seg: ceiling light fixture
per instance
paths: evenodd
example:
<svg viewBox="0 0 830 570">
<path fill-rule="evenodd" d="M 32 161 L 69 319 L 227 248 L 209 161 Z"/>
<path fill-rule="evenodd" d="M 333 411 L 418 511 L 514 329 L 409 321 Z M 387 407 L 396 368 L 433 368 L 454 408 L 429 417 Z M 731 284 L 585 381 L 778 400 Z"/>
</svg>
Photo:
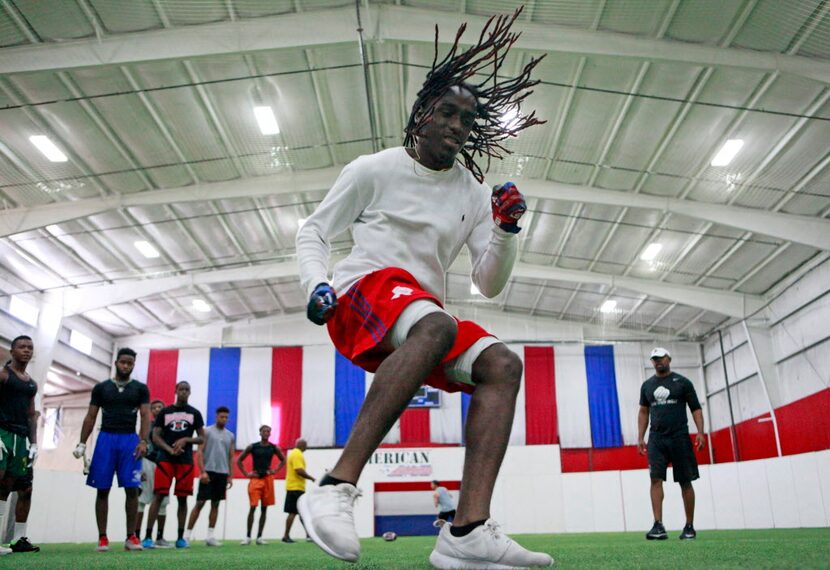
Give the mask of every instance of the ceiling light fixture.
<svg viewBox="0 0 830 570">
<path fill-rule="evenodd" d="M 68 158 L 46 135 L 35 135 L 29 137 L 30 142 L 48 158 L 51 162 L 67 162 Z"/>
<path fill-rule="evenodd" d="M 151 244 L 147 241 L 144 240 L 134 241 L 134 246 L 147 258 L 156 258 L 160 257 L 159 251 Z"/>
<path fill-rule="evenodd" d="M 270 106 L 254 106 L 254 114 L 261 132 L 264 135 L 274 135 L 280 133 L 280 129 L 272 109 Z"/>
<path fill-rule="evenodd" d="M 601 313 L 609 313 L 613 312 L 616 307 L 617 303 L 615 300 L 611 300 L 609 299 L 604 302 L 600 308 Z"/>
<path fill-rule="evenodd" d="M 711 166 L 716 167 L 726 166 L 731 163 L 744 144 L 743 139 L 728 139 L 723 145 L 711 161 Z"/>
<path fill-rule="evenodd" d="M 662 244 L 654 242 L 648 245 L 643 251 L 640 256 L 640 259 L 644 261 L 650 261 L 654 260 L 662 248 Z"/>
<path fill-rule="evenodd" d="M 192 307 L 195 311 L 202 312 L 206 313 L 211 311 L 210 305 L 200 298 L 192 299 Z"/>
</svg>

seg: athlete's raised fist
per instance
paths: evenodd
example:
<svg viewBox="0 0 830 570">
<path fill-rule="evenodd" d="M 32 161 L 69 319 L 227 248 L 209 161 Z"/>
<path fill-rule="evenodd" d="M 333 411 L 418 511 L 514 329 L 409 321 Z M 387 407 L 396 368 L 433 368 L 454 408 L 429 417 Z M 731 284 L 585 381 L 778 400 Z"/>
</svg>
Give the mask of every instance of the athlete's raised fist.
<svg viewBox="0 0 830 570">
<path fill-rule="evenodd" d="M 507 182 L 502 185 L 497 185 L 493 187 L 493 191 L 491 197 L 491 206 L 495 223 L 503 230 L 512 233 L 518 233 L 521 229 L 518 225 L 518 221 L 525 212 L 527 208 L 525 200 L 523 196 L 512 182 Z"/>
<path fill-rule="evenodd" d="M 307 318 L 316 325 L 323 325 L 332 318 L 337 307 L 338 303 L 335 291 L 328 283 L 320 283 L 315 288 L 310 298 L 307 308 Z"/>
</svg>

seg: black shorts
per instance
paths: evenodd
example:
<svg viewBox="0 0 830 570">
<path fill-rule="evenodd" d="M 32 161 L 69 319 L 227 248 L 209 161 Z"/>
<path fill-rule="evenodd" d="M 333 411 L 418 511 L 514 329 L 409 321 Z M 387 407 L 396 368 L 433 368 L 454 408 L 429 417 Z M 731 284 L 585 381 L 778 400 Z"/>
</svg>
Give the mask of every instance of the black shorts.
<svg viewBox="0 0 830 570">
<path fill-rule="evenodd" d="M 298 491 L 287 491 L 284 504 L 284 512 L 291 514 L 298 514 L 297 503 L 299 497 L 303 495 L 306 491 Z"/>
<path fill-rule="evenodd" d="M 16 478 L 13 484 L 11 491 L 20 493 L 26 491 L 31 490 L 33 483 L 33 471 L 30 467 L 23 476 Z"/>
<path fill-rule="evenodd" d="M 454 518 L 456 514 L 456 510 L 454 509 L 450 511 L 443 511 L 438 513 L 438 519 L 441 520 L 446 521 L 450 521 L 450 519 L 454 519 Z"/>
<path fill-rule="evenodd" d="M 688 433 L 672 435 L 665 435 L 650 433 L 648 441 L 648 456 L 650 475 L 652 479 L 666 480 L 667 468 L 670 463 L 673 467 L 674 481 L 678 483 L 687 483 L 699 478 L 698 466 L 691 440 Z"/>
<path fill-rule="evenodd" d="M 200 481 L 197 497 L 197 501 L 220 501 L 226 499 L 226 493 L 228 474 L 222 474 L 208 471 L 207 473 L 210 479 L 208 483 Z"/>
</svg>

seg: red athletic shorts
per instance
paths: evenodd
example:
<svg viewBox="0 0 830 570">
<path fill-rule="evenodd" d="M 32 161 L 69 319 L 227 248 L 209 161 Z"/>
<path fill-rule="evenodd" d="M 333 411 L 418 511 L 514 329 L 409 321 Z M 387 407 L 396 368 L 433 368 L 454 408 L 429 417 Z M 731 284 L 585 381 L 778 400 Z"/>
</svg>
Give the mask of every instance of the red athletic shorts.
<svg viewBox="0 0 830 570">
<path fill-rule="evenodd" d="M 154 486 L 154 494 L 168 497 L 173 479 L 175 479 L 175 488 L 174 492 L 175 496 L 189 496 L 193 494 L 194 482 L 194 468 L 192 464 L 171 463 L 166 461 L 162 461 L 157 464 L 155 473 Z"/>
<path fill-rule="evenodd" d="M 439 300 L 430 293 L 426 292 L 410 273 L 400 268 L 388 268 L 373 272 L 363 277 L 344 294 L 338 297 L 339 306 L 334 316 L 327 324 L 329 334 L 337 350 L 355 364 L 370 372 L 374 372 L 389 354 L 378 347 L 403 310 L 415 300 L 428 299 L 441 306 Z M 455 343 L 440 365 L 436 367 L 426 381 L 428 385 L 450 392 L 462 391 L 472 393 L 475 387 L 471 385 L 452 381 L 445 376 L 443 365 L 459 356 L 481 338 L 492 335 L 472 321 L 463 321 L 456 319 L 458 327 Z"/>
</svg>

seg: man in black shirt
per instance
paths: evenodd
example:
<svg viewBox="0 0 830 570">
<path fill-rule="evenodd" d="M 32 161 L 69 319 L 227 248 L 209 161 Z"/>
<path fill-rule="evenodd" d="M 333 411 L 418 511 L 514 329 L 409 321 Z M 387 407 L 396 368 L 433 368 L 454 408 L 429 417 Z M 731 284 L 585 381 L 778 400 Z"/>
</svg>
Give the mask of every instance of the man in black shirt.
<svg viewBox="0 0 830 570">
<path fill-rule="evenodd" d="M 33 355 L 33 342 L 30 336 L 21 335 L 11 341 L 11 359 L 0 371 L 0 529 L 5 528 L 4 517 L 7 507 L 7 500 L 15 485 L 16 480 L 26 475 L 37 454 L 37 425 L 34 399 L 37 392 L 37 384 L 26 372 L 26 368 Z M 0 556 L 11 553 L 12 549 L 0 547 Z"/>
<path fill-rule="evenodd" d="M 698 466 L 689 434 L 686 412 L 687 404 L 692 414 L 697 430 L 695 445 L 698 451 L 705 447 L 703 413 L 693 385 L 690 380 L 670 370 L 671 356 L 666 349 L 657 347 L 652 352 L 650 358 L 656 374 L 644 382 L 641 388 L 638 422 L 639 431 L 638 448 L 641 454 L 648 454 L 651 483 L 651 500 L 655 523 L 645 537 L 650 540 L 662 540 L 668 537 L 662 522 L 663 483 L 666 479 L 667 465 L 672 464 L 675 480 L 681 487 L 686 519 L 686 524 L 679 539 L 693 539 L 697 537 L 693 525 L 695 497 L 692 481 L 699 478 Z M 651 424 L 647 447 L 644 440 L 646 427 Z"/>
<path fill-rule="evenodd" d="M 249 445 L 237 459 L 237 464 L 241 472 L 250 479 L 248 489 L 250 508 L 247 521 L 247 536 L 240 544 L 248 546 L 251 542 L 251 535 L 255 513 L 257 505 L 261 503 L 261 511 L 256 542 L 258 546 L 266 543 L 262 536 L 266 520 L 266 513 L 267 507 L 275 504 L 273 475 L 280 471 L 285 462 L 285 457 L 280 448 L 269 441 L 271 430 L 270 426 L 264 425 L 259 430 L 261 438 L 259 442 Z M 253 472 L 247 471 L 243 463 L 248 454 L 252 456 Z M 275 456 L 281 461 L 275 469 L 271 468 L 272 461 Z"/>
<path fill-rule="evenodd" d="M 77 458 L 84 458 L 87 441 L 93 430 L 98 411 L 102 410 L 102 421 L 87 479 L 87 485 L 97 489 L 95 512 L 99 533 L 98 552 L 110 549 L 107 534 L 108 498 L 114 476 L 117 472 L 119 486 L 125 489 L 126 498 L 125 505 L 127 528 L 126 550 L 137 551 L 143 548 L 135 532 L 141 477 L 141 459 L 147 452 L 150 420 L 149 391 L 146 385 L 130 377 L 135 364 L 136 353 L 127 347 L 118 351 L 115 363 L 115 378 L 103 381 L 93 388 L 88 412 L 83 422 L 80 440 L 72 454 Z M 140 414 L 139 436 L 136 433 L 136 421 Z"/>
<path fill-rule="evenodd" d="M 204 440 L 204 423 L 202 415 L 198 410 L 187 404 L 191 388 L 187 381 L 179 381 L 176 386 L 176 400 L 174 404 L 163 408 L 154 421 L 152 433 L 152 441 L 159 451 L 154 484 L 154 498 L 149 510 L 147 524 L 151 526 L 155 523 L 162 499 L 169 494 L 171 486 L 175 478 L 175 489 L 174 493 L 178 500 L 178 538 L 176 542 L 177 549 L 190 547 L 184 536 L 187 511 L 187 497 L 193 494 L 193 444 L 201 444 Z M 199 436 L 193 437 L 194 432 Z"/>
</svg>

